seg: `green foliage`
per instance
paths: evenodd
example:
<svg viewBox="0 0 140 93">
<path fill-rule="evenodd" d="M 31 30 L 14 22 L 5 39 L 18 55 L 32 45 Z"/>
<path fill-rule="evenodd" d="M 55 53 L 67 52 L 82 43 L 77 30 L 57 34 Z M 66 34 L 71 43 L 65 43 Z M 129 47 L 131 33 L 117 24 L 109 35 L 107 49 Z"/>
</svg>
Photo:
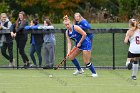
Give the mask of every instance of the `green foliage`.
<svg viewBox="0 0 140 93">
<path fill-rule="evenodd" d="M 137 9 L 140 4 L 139 0 L 118 0 L 119 2 L 118 1 L 119 5 L 119 16 L 121 16 L 122 20 L 127 21 L 131 16 L 132 18 L 134 14 L 135 16 L 134 11 L 134 10 L 138 10 Z"/>
<path fill-rule="evenodd" d="M 106 9 L 108 12 L 109 14 L 108 15 L 109 17 L 111 13 L 115 18 L 117 15 L 117 19 L 119 16 L 119 21 L 124 22 L 128 21 L 128 19 L 136 15 L 139 17 L 140 17 L 139 10 L 140 4 L 140 0 L 2 0 L 0 3 L 1 9 L 0 7 L 0 12 L 7 12 L 14 11 L 13 13 L 13 17 L 17 18 L 17 16 L 18 12 L 23 10 L 24 11 L 29 15 L 33 15 L 38 14 L 40 21 L 43 21 L 45 17 L 46 18 L 50 18 L 53 23 L 60 23 L 62 18 L 65 14 L 72 16 L 75 12 L 79 12 L 90 22 L 96 22 L 94 21 L 101 19 L 96 17 L 100 14 L 104 12 L 103 10 Z"/>
<path fill-rule="evenodd" d="M 3 2 L 0 3 L 0 13 L 4 12 L 8 12 L 9 11 L 9 7 L 8 4 L 3 1 Z"/>
</svg>

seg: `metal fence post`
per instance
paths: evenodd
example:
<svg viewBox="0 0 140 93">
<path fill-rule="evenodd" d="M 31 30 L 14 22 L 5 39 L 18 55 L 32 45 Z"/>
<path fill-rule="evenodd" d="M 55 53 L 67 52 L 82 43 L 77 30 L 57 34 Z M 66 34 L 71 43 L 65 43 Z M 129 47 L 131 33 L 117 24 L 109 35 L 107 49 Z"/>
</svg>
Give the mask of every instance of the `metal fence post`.
<svg viewBox="0 0 140 93">
<path fill-rule="evenodd" d="M 113 55 L 113 70 L 115 70 L 115 32 L 112 32 L 112 43 Z"/>
<path fill-rule="evenodd" d="M 19 41 L 18 38 L 16 43 L 17 43 L 16 49 L 17 47 L 16 51 L 17 49 L 17 69 L 19 69 L 19 62 L 18 49 L 19 45 Z"/>
<path fill-rule="evenodd" d="M 66 56 L 66 37 L 65 30 L 63 31 L 64 33 L 64 59 Z M 64 69 L 68 68 L 66 66 L 66 60 L 64 63 Z"/>
</svg>

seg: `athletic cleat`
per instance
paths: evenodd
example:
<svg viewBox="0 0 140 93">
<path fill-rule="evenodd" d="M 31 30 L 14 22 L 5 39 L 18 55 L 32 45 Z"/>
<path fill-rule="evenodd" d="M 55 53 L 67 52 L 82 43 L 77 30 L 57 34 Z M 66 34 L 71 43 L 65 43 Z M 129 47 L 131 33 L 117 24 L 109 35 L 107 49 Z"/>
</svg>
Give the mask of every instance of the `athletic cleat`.
<svg viewBox="0 0 140 93">
<path fill-rule="evenodd" d="M 98 74 L 94 74 L 94 73 L 91 75 L 93 78 L 98 77 Z"/>
<path fill-rule="evenodd" d="M 75 75 L 76 75 L 84 73 L 84 70 L 82 68 L 79 70 L 74 70 L 76 71 L 72 74 Z"/>
<path fill-rule="evenodd" d="M 137 79 L 136 76 L 132 76 L 132 78 L 131 76 L 132 80 L 136 80 Z"/>
<path fill-rule="evenodd" d="M 127 67 L 129 71 L 130 70 L 132 69 L 132 62 L 130 62 Z"/>
</svg>

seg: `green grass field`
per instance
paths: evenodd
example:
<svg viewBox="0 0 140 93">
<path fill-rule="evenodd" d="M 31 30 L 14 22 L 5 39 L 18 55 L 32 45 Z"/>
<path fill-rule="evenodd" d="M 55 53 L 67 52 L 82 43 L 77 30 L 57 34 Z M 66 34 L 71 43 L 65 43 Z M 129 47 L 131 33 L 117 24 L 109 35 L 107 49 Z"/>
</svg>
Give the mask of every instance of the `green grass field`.
<svg viewBox="0 0 140 93">
<path fill-rule="evenodd" d="M 128 28 L 128 23 L 94 23 L 96 24 L 91 24 L 92 29 L 95 28 Z M 65 28 L 64 25 L 65 24 L 52 24 L 56 27 L 54 28 Z"/>
<path fill-rule="evenodd" d="M 139 93 L 140 81 L 140 73 L 138 73 L 138 79 L 135 81 L 130 79 L 131 71 L 127 70 L 113 70 L 97 69 L 97 70 L 99 77 L 95 78 L 90 77 L 90 73 L 89 70 L 85 70 L 85 73 L 77 76 L 72 76 L 73 70 L 60 70 L 62 69 L 56 70 L 44 70 L 38 69 L 40 70 L 35 69 L 23 70 L 19 70 L 13 69 L 15 70 L 7 69 L 0 69 L 0 93 Z M 54 76 L 51 78 L 48 76 L 50 75 Z"/>
</svg>

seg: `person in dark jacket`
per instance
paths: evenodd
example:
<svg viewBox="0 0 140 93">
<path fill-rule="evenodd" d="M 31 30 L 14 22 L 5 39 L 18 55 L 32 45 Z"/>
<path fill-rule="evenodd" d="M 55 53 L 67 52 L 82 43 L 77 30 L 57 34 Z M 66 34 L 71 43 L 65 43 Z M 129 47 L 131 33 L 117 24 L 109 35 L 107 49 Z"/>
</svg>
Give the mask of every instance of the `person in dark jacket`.
<svg viewBox="0 0 140 93">
<path fill-rule="evenodd" d="M 18 18 L 16 22 L 17 23 L 14 23 L 11 27 L 11 36 L 16 39 L 17 46 L 19 50 L 19 52 L 21 56 L 24 63 L 24 67 L 25 69 L 29 67 L 30 63 L 29 64 L 29 60 L 26 54 L 25 55 L 25 51 L 24 51 L 27 40 L 27 33 L 24 33 L 24 27 L 28 25 L 28 20 L 27 22 L 26 16 L 24 11 L 20 11 L 22 12 L 19 12 Z"/>
<path fill-rule="evenodd" d="M 41 67 L 42 63 L 42 61 L 41 50 L 43 42 L 43 34 L 31 34 L 31 42 L 30 40 L 31 45 L 30 52 L 30 56 L 34 64 L 34 67 L 38 67 L 37 66 L 36 60 L 34 54 L 36 52 L 38 57 L 39 63 L 39 67 Z M 38 26 L 38 21 L 39 20 L 35 19 L 31 21 L 30 25 L 32 29 L 39 27 Z"/>
<path fill-rule="evenodd" d="M 13 40 L 10 34 L 2 34 L 4 35 L 0 35 L 2 45 L 1 48 L 1 52 L 4 57 L 8 60 L 9 60 L 9 67 L 15 67 L 15 60 L 13 58 Z M 8 18 L 6 13 L 1 13 L 0 18 L 0 30 L 5 29 L 9 29 L 10 28 L 12 24 Z M 7 51 L 8 49 L 8 53 Z"/>
</svg>

